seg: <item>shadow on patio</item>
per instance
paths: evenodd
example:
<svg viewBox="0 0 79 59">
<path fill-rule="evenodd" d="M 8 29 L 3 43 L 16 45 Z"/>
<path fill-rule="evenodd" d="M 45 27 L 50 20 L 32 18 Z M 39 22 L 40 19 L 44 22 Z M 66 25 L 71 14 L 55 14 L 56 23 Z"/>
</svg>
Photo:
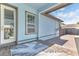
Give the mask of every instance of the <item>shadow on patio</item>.
<svg viewBox="0 0 79 59">
<path fill-rule="evenodd" d="M 55 37 L 57 38 L 53 38 L 48 40 L 40 40 L 36 41 L 39 42 L 45 45 L 50 46 L 56 44 L 61 45 L 65 44 L 68 40 L 64 40 L 59 38 L 60 37 Z"/>
<path fill-rule="evenodd" d="M 20 45 L 14 46 L 16 47 L 11 48 L 11 54 L 14 56 L 33 56 L 39 53 L 40 52 L 45 50 L 51 46 L 55 44 L 61 45 L 61 46 L 67 42 L 67 40 L 58 39 L 60 38 L 58 37 L 56 38 L 55 38 L 47 40 L 37 40 L 32 42 L 26 43 Z"/>
</svg>

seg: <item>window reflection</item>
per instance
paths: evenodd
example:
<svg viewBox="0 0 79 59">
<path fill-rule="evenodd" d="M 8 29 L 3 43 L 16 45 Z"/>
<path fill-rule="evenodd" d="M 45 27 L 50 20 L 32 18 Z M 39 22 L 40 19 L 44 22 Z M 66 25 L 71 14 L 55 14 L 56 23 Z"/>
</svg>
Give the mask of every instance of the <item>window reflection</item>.
<svg viewBox="0 0 79 59">
<path fill-rule="evenodd" d="M 13 38 L 14 34 L 14 12 L 10 10 L 6 9 L 4 9 L 4 39 L 9 39 Z"/>
</svg>

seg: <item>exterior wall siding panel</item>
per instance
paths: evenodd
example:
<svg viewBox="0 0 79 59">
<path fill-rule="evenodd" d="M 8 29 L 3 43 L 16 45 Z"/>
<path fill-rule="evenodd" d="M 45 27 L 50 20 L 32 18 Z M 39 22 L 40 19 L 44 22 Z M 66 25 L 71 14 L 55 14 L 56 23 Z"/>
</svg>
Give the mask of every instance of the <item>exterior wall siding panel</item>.
<svg viewBox="0 0 79 59">
<path fill-rule="evenodd" d="M 53 38 L 59 36 L 59 33 L 56 33 L 56 28 L 59 28 L 59 22 L 56 21 L 52 19 L 40 14 L 39 17 L 39 39 L 41 40 L 45 40 Z M 51 34 L 51 35 L 50 36 L 50 34 Z M 48 35 L 48 36 L 47 37 L 47 35 Z"/>
<path fill-rule="evenodd" d="M 10 5 L 16 6 L 18 9 L 18 42 L 21 41 L 26 41 L 24 40 L 29 41 L 30 41 L 31 38 L 36 38 L 37 36 L 37 34 L 35 34 L 25 35 L 25 11 L 28 11 L 32 13 L 37 14 L 37 10 L 35 10 L 32 8 L 28 6 L 26 5 L 28 4 L 18 3 L 11 3 Z M 34 39 L 33 39 L 31 40 L 36 40 Z"/>
<path fill-rule="evenodd" d="M 17 18 L 18 16 L 17 22 L 18 20 L 18 31 L 17 29 L 18 33 L 17 35 L 18 37 L 17 41 L 22 43 L 23 42 L 29 42 L 30 41 L 37 40 L 37 32 L 36 34 L 32 34 L 26 35 L 25 32 L 25 11 L 28 11 L 37 15 L 38 15 L 38 11 L 30 7 L 26 4 L 20 3 L 9 3 L 9 4 L 18 8 L 18 13 L 17 11 L 18 15 Z M 57 31 L 55 30 L 59 28 L 59 22 L 45 16 L 41 14 L 40 13 L 38 17 L 40 18 L 36 20 L 40 21 L 38 23 L 39 27 L 37 27 L 39 31 L 38 32 L 38 38 L 44 40 L 50 39 L 55 37 L 59 36 L 59 32 L 57 32 L 58 30 Z"/>
</svg>

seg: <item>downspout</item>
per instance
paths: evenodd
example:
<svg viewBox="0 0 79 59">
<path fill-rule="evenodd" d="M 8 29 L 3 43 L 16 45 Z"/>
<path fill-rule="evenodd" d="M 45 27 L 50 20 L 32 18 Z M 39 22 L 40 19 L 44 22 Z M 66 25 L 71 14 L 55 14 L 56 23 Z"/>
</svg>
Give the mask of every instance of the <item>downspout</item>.
<svg viewBox="0 0 79 59">
<path fill-rule="evenodd" d="M 36 11 L 38 11 L 37 16 L 37 40 L 39 40 L 39 22 L 40 18 L 39 15 L 40 17 L 40 13 L 41 15 L 43 11 L 39 12 L 39 10 Z"/>
<path fill-rule="evenodd" d="M 40 16 L 39 18 L 40 14 L 42 14 L 42 13 L 44 10 L 40 12 L 39 11 L 38 9 L 37 11 L 37 40 L 39 40 L 39 20 Z"/>
</svg>

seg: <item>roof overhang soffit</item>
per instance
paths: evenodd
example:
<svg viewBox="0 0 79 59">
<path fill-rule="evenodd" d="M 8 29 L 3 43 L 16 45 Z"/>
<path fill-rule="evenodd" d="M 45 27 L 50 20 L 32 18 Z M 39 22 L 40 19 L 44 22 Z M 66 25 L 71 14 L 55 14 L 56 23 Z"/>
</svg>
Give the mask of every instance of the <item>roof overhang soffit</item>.
<svg viewBox="0 0 79 59">
<path fill-rule="evenodd" d="M 45 11 L 42 13 L 50 13 L 55 11 L 59 9 L 67 6 L 73 4 L 71 3 L 60 3 L 62 4 L 57 4 L 49 8 Z"/>
<path fill-rule="evenodd" d="M 54 16 L 49 14 L 50 13 L 55 11 L 59 9 L 67 6 L 73 4 L 71 3 L 63 3 L 59 4 L 56 4 L 56 5 L 49 8 L 43 12 L 41 13 L 44 15 L 53 19 L 56 19 L 57 21 L 64 22 L 62 20 Z"/>
</svg>

